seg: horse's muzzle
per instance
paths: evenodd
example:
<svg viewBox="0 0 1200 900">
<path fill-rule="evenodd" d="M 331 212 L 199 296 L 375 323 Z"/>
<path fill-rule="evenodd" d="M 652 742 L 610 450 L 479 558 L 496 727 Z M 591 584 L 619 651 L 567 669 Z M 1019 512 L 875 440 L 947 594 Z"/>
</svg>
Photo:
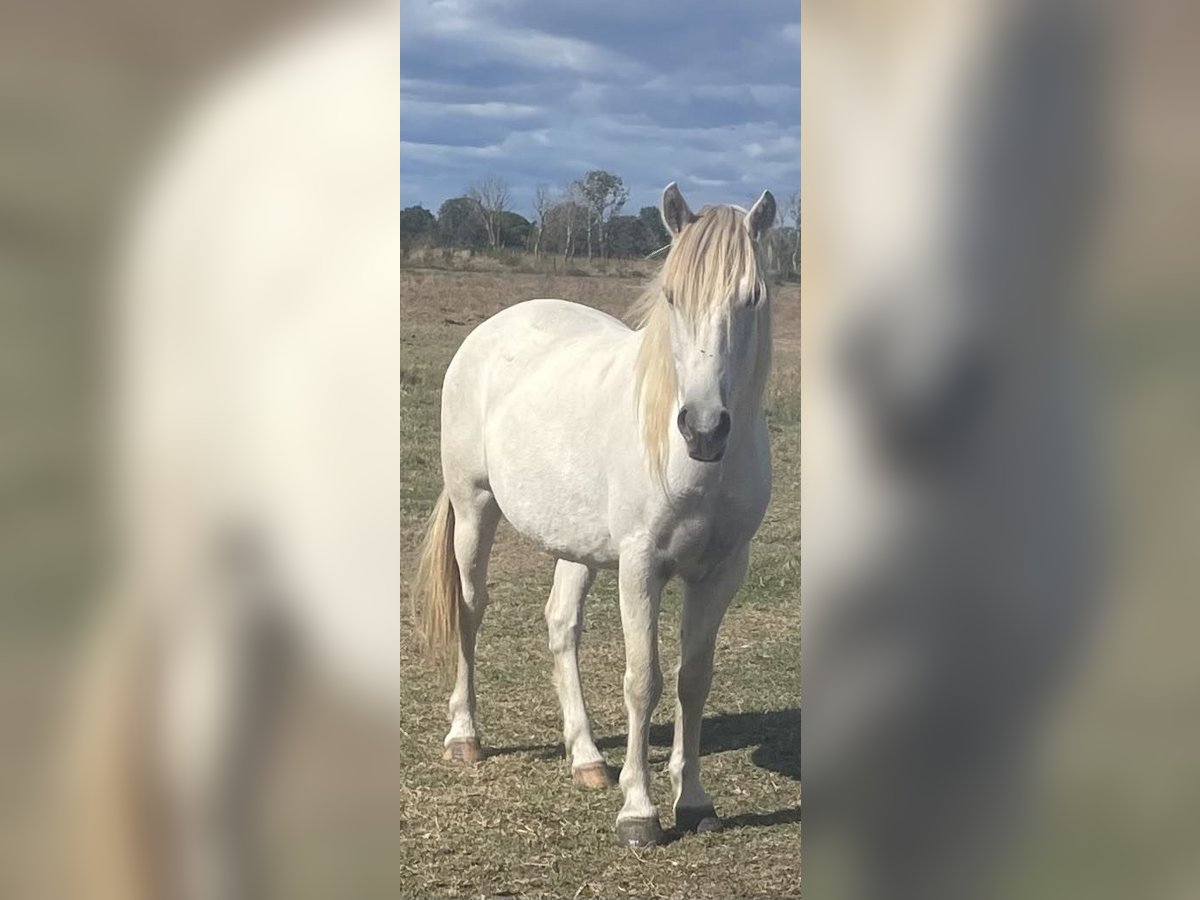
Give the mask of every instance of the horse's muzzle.
<svg viewBox="0 0 1200 900">
<path fill-rule="evenodd" d="M 704 421 L 687 406 L 681 408 L 677 420 L 677 426 L 686 444 L 689 457 L 695 461 L 706 462 L 718 462 L 723 458 L 727 441 L 731 428 L 731 417 L 725 409 L 720 410 L 710 427 L 704 427 L 709 424 Z"/>
</svg>

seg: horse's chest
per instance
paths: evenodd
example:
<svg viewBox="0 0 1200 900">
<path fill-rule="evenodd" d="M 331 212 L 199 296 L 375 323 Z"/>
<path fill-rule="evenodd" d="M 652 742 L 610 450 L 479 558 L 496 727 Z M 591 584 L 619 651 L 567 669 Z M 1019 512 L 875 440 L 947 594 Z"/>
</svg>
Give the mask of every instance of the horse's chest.
<svg viewBox="0 0 1200 900">
<path fill-rule="evenodd" d="M 722 494 L 698 498 L 684 510 L 664 533 L 662 545 L 674 569 L 685 577 L 694 578 L 704 577 L 712 567 L 750 539 L 758 528 L 765 510 L 766 500 L 755 492 L 753 496 Z"/>
</svg>

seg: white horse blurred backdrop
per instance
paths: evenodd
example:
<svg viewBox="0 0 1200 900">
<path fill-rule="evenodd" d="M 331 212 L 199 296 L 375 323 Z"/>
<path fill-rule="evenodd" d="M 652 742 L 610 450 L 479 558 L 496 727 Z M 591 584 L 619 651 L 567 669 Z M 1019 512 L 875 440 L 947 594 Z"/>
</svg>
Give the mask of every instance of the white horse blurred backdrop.
<svg viewBox="0 0 1200 900">
<path fill-rule="evenodd" d="M 285 896 L 396 896 L 394 698 L 400 684 L 399 478 L 397 6 L 353 5 L 310 18 L 306 3 L 206 4 L 167 12 L 106 0 L 8 9 L 0 40 L 0 172 L 0 522 L 0 895 L 17 897 L 220 898 L 274 891 Z M 1083 1 L 804 3 L 804 591 L 805 761 L 810 803 L 804 866 L 813 890 L 873 897 L 1188 897 L 1200 894 L 1194 574 L 1198 471 L 1196 193 L 1194 12 L 1178 0 L 1153 0 L 1110 17 Z M 340 687 L 282 742 L 265 742 L 287 686 L 317 681 Z M 99 302 L 110 269 L 120 280 L 115 307 Z M 257 859 L 283 864 L 279 876 L 257 881 Z M 178 122 L 165 146 L 151 137 L 167 118 Z M 1045 791 L 1027 792 L 1033 770 L 1048 772 Z"/>
</svg>

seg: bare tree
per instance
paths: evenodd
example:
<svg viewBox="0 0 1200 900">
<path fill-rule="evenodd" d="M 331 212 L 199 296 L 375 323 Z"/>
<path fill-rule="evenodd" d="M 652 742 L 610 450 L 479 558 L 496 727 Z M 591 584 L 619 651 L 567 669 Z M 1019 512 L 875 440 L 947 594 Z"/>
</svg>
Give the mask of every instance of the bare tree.
<svg viewBox="0 0 1200 900">
<path fill-rule="evenodd" d="M 501 217 L 504 212 L 508 210 L 510 199 L 510 188 L 507 180 L 495 175 L 489 175 L 470 185 L 467 190 L 467 196 L 472 201 L 476 213 L 485 228 L 490 248 L 494 249 L 499 246 Z"/>
<path fill-rule="evenodd" d="M 789 195 L 784 204 L 783 210 L 785 219 L 790 221 L 795 230 L 795 245 L 792 260 L 792 268 L 798 275 L 800 271 L 801 241 L 800 235 L 801 221 L 801 193 L 797 191 Z"/>
<path fill-rule="evenodd" d="M 574 180 L 569 186 L 568 190 L 571 202 L 579 204 L 585 213 L 586 231 L 586 242 L 587 256 L 590 261 L 593 255 L 593 234 L 597 212 L 594 197 L 590 197 L 586 178 Z"/>
<path fill-rule="evenodd" d="M 564 222 L 565 236 L 563 250 L 563 258 L 565 259 L 573 253 L 572 239 L 577 213 L 582 204 L 581 192 L 579 182 L 570 182 L 564 191 L 563 206 L 565 211 Z M 589 239 L 590 237 L 590 224 L 589 226 Z"/>
<path fill-rule="evenodd" d="M 538 185 L 535 192 L 534 205 L 536 229 L 536 236 L 533 251 L 535 256 L 539 256 L 541 252 L 542 240 L 545 229 L 547 215 L 555 202 L 548 185 Z"/>
</svg>

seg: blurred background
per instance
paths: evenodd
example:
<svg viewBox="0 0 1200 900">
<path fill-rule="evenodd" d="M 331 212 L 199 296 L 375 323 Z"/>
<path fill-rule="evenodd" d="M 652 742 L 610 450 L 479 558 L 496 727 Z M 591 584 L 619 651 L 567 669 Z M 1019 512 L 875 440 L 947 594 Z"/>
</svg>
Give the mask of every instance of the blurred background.
<svg viewBox="0 0 1200 900">
<path fill-rule="evenodd" d="M 852 197 L 827 188 L 814 156 L 822 125 L 867 122 L 879 128 L 874 146 L 833 141 L 833 156 L 875 152 L 882 158 L 938 143 L 889 144 L 888 135 L 908 136 L 914 119 L 872 119 L 878 108 L 844 100 L 898 92 L 891 61 L 927 38 L 936 52 L 935 28 L 980 10 L 1003 8 L 1037 22 L 1045 10 L 1061 11 L 1077 33 L 1108 18 L 1091 87 L 1100 100 L 1102 127 L 1047 191 L 1097 162 L 1100 177 L 1090 189 L 1080 295 L 1074 318 L 1091 363 L 1100 425 L 1090 445 L 1101 471 L 1095 569 L 1101 577 L 1097 618 L 1063 678 L 1038 682 L 1048 707 L 1034 755 L 1038 790 L 1018 821 L 1015 849 L 1005 854 L 992 895 L 1028 898 L 1200 897 L 1200 871 L 1194 851 L 1200 838 L 1200 654 L 1195 653 L 1196 563 L 1200 534 L 1200 270 L 1193 246 L 1200 220 L 1200 127 L 1195 103 L 1197 14 L 1194 7 L 1172 0 L 1135 4 L 868 2 L 805 5 L 804 52 L 830 51 L 804 58 L 805 110 L 803 297 L 806 339 L 822 327 L 822 304 L 849 296 L 823 294 L 824 265 L 852 272 L 875 260 L 828 254 L 834 211 L 854 223 L 887 220 L 880 196 L 910 197 L 892 180 L 893 191 Z M 961 129 L 991 119 L 1028 132 L 997 144 L 1020 146 L 1025 138 L 1052 134 L 1069 145 L 1078 137 L 1065 126 L 1078 107 L 1008 119 L 1013 108 L 983 103 L 936 122 Z M 828 633 L 807 617 L 812 606 L 805 605 L 805 724 L 803 757 L 811 801 L 815 787 L 809 751 L 821 728 L 815 710 L 832 695 L 836 705 L 844 685 L 819 685 L 810 664 Z M 863 631 L 952 635 L 958 623 L 925 621 L 904 608 L 896 622 L 861 623 Z M 1028 83 L 1029 110 L 1054 107 L 1063 72 L 1048 81 Z M 844 87 L 839 70 L 816 64 L 862 50 L 861 82 Z M 1077 229 L 1047 231 L 1042 220 L 1015 224 L 1070 254 Z M 1037 170 L 1036 157 L 1015 156 L 1006 172 L 1014 195 Z M 927 811 L 918 791 L 905 786 L 916 797 L 902 818 L 910 832 L 922 829 Z M 1006 657 L 1014 682 L 1038 661 L 1036 648 Z M 811 118 L 812 97 L 843 100 L 836 117 Z M 807 486 L 828 478 L 805 450 L 805 509 L 812 503 Z M 1025 61 L 1014 46 L 997 70 L 1011 73 L 1014 91 Z M 808 568 L 816 542 L 805 529 L 805 604 L 814 600 Z M 811 879 L 826 866 L 806 840 L 805 872 Z M 1005 212 L 999 192 L 994 206 L 969 209 L 969 222 Z M 954 170 L 948 165 L 925 188 L 952 190 Z M 988 813 L 983 801 L 959 810 L 962 826 Z M 959 161 L 917 151 L 917 158 L 935 166 Z M 929 82 L 926 94 L 935 105 L 947 84 Z M 813 433 L 813 408 L 805 402 L 804 441 Z M 906 235 L 920 232 L 926 220 L 910 215 Z M 888 213 L 927 212 L 920 189 L 913 208 Z M 1007 54 L 1006 45 L 984 39 L 982 49 Z"/>
<path fill-rule="evenodd" d="M 1200 870 L 1194 850 L 1200 841 L 1200 660 L 1194 647 L 1198 619 L 1196 567 L 1200 533 L 1200 265 L 1192 244 L 1200 226 L 1200 121 L 1190 87 L 1197 81 L 1197 8 L 1174 0 L 1156 0 L 1139 5 L 1114 5 L 1110 170 L 1104 180 L 1087 318 L 1099 372 L 1109 534 L 1101 562 L 1108 575 L 1106 608 L 1087 653 L 1054 711 L 1049 769 L 1037 816 L 1023 834 L 1024 859 L 1013 877 L 1012 897 L 1188 897 L 1200 895 Z"/>
<path fill-rule="evenodd" d="M 143 181 L 173 121 L 230 65 L 292 26 L 337 4 L 314 0 L 155 4 L 109 0 L 65 3 L 2 3 L 0 32 L 0 897 L 66 897 L 63 826 L 56 788 L 81 661 L 103 617 L 101 590 L 110 571 L 113 511 L 101 455 L 110 436 L 110 281 L 134 189 Z M 273 896 L 393 896 L 397 877 L 389 858 L 394 845 L 395 767 L 388 728 L 366 723 L 314 689 L 307 691 L 271 770 L 271 840 L 266 847 Z"/>
</svg>

